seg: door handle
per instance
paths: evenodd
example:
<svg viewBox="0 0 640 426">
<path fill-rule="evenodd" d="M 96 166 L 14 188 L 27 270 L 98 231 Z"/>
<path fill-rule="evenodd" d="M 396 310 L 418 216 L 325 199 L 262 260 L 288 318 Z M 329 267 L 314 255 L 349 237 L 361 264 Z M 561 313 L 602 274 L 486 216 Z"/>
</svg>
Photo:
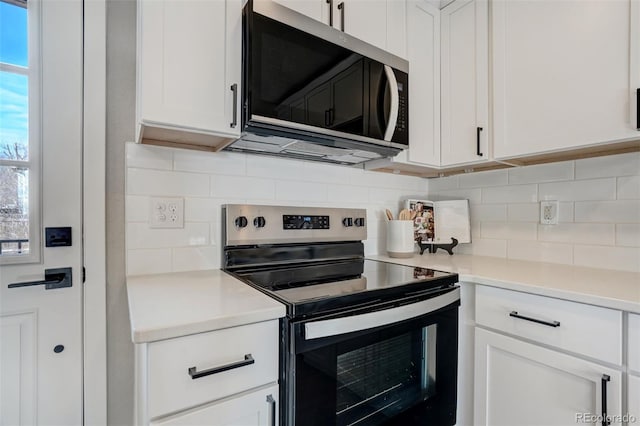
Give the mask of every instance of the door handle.
<svg viewBox="0 0 640 426">
<path fill-rule="evenodd" d="M 198 372 L 196 366 L 188 368 L 188 373 L 192 379 L 196 379 L 210 375 L 215 374 L 234 369 L 253 364 L 255 363 L 255 361 L 251 354 L 245 354 L 243 360 L 217 367 L 215 367 L 205 370 L 199 371 Z"/>
<path fill-rule="evenodd" d="M 557 327 L 561 326 L 559 321 L 554 321 L 550 322 L 534 318 L 521 315 L 516 311 L 512 311 L 508 316 L 512 317 L 532 322 L 539 324 L 548 326 L 553 327 Z"/>
<path fill-rule="evenodd" d="M 52 269 L 45 269 L 45 279 L 40 281 L 34 281 L 14 283 L 8 285 L 8 288 L 15 288 L 33 286 L 44 285 L 46 290 L 56 289 L 68 287 L 72 287 L 72 268 L 56 268 Z"/>
<path fill-rule="evenodd" d="M 383 138 L 386 141 L 391 141 L 396 127 L 399 114 L 399 87 L 393 70 L 389 65 L 384 65 L 384 69 L 391 97 L 390 104 L 389 120 Z"/>
<path fill-rule="evenodd" d="M 272 395 L 270 394 L 266 397 L 266 401 L 270 406 L 270 422 L 269 426 L 275 426 L 276 424 L 276 402 Z"/>
<path fill-rule="evenodd" d="M 607 384 L 610 380 L 610 376 L 604 373 L 601 378 L 601 389 L 602 397 L 601 401 L 602 405 L 602 426 L 609 426 L 611 423 L 608 418 L 607 411 Z"/>
<path fill-rule="evenodd" d="M 233 120 L 231 124 L 230 122 L 230 128 L 235 128 L 237 124 L 237 103 L 238 101 L 237 84 L 234 83 L 230 88 L 233 93 Z"/>
<path fill-rule="evenodd" d="M 341 31 L 345 32 L 345 4 L 346 3 L 342 2 L 337 5 L 338 10 L 341 10 Z"/>
<path fill-rule="evenodd" d="M 484 129 L 481 127 L 477 127 L 477 155 L 479 156 L 483 156 L 483 153 L 481 152 L 480 141 L 481 135 L 481 131 Z"/>
<path fill-rule="evenodd" d="M 636 98 L 636 103 L 637 101 L 636 110 L 636 127 L 640 132 L 640 88 L 637 89 Z"/>
<path fill-rule="evenodd" d="M 333 0 L 326 0 L 326 3 L 328 3 L 330 8 L 329 9 L 329 26 L 333 26 Z"/>
</svg>

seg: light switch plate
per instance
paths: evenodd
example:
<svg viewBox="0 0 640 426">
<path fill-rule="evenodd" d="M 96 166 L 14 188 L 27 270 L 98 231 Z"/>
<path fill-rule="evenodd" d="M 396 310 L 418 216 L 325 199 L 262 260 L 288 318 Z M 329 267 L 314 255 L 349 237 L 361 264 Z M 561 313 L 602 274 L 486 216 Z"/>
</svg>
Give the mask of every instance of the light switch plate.
<svg viewBox="0 0 640 426">
<path fill-rule="evenodd" d="M 540 201 L 540 224 L 553 225 L 558 223 L 558 213 L 559 205 L 558 201 Z"/>
<path fill-rule="evenodd" d="M 179 197 L 151 197 L 149 207 L 149 218 L 148 220 L 150 228 L 184 228 L 184 199 Z"/>
</svg>

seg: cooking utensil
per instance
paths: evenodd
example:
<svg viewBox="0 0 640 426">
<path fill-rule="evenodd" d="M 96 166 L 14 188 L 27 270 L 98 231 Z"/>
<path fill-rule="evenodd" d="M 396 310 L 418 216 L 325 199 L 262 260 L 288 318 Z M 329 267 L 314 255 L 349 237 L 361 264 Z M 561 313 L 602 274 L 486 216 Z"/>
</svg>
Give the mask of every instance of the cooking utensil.
<svg viewBox="0 0 640 426">
<path fill-rule="evenodd" d="M 385 212 L 388 219 L 389 220 L 393 220 L 393 216 L 392 212 L 388 209 L 386 209 Z"/>
</svg>

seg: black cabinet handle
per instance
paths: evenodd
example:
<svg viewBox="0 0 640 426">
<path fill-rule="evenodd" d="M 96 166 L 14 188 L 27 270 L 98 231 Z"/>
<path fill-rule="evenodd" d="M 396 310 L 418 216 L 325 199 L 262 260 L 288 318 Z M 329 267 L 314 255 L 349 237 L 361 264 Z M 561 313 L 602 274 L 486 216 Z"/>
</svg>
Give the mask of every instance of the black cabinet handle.
<svg viewBox="0 0 640 426">
<path fill-rule="evenodd" d="M 237 124 L 237 109 L 238 101 L 237 84 L 234 83 L 230 88 L 233 93 L 233 120 L 231 124 L 230 122 L 230 128 L 235 128 Z"/>
<path fill-rule="evenodd" d="M 45 269 L 45 279 L 40 281 L 34 281 L 14 283 L 9 284 L 7 288 L 18 288 L 23 287 L 44 285 L 46 290 L 56 289 L 68 287 L 72 287 L 72 268 L 56 268 L 52 269 Z"/>
<path fill-rule="evenodd" d="M 207 376 L 238 368 L 256 363 L 251 354 L 244 355 L 244 360 L 205 370 L 197 371 L 196 367 L 192 367 L 188 368 L 188 373 L 192 379 L 196 379 Z"/>
<path fill-rule="evenodd" d="M 345 32 L 345 6 L 344 2 L 342 2 L 337 5 L 338 10 L 341 10 L 341 31 Z"/>
<path fill-rule="evenodd" d="M 559 327 L 561 322 L 555 321 L 550 322 L 533 318 L 520 315 L 519 315 L 517 311 L 512 311 L 508 316 L 529 321 L 540 324 L 552 327 Z"/>
<path fill-rule="evenodd" d="M 477 155 L 479 156 L 483 156 L 483 153 L 481 152 L 480 141 L 481 135 L 481 131 L 484 129 L 481 127 L 477 127 Z"/>
<path fill-rule="evenodd" d="M 637 89 L 636 98 L 637 104 L 636 109 L 637 121 L 636 126 L 637 130 L 639 130 L 640 132 L 640 88 Z"/>
<path fill-rule="evenodd" d="M 271 394 L 266 397 L 267 404 L 268 402 L 270 406 L 270 426 L 275 426 L 276 424 L 276 402 L 272 395 Z"/>
<path fill-rule="evenodd" d="M 601 379 L 602 407 L 602 426 L 608 426 L 612 423 L 608 420 L 607 409 L 607 384 L 610 380 L 610 375 L 603 374 Z"/>
<path fill-rule="evenodd" d="M 329 13 L 329 26 L 333 26 L 333 0 L 326 0 L 326 4 L 327 2 L 330 6 Z"/>
<path fill-rule="evenodd" d="M 331 110 L 329 109 L 327 110 L 325 110 L 325 126 L 328 127 L 330 126 L 331 122 Z"/>
</svg>

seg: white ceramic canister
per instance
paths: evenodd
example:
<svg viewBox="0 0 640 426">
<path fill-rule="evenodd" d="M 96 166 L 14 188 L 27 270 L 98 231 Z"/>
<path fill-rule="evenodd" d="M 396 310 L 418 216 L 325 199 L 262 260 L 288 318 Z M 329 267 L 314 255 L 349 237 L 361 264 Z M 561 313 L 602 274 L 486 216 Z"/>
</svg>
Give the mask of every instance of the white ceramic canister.
<svg viewBox="0 0 640 426">
<path fill-rule="evenodd" d="M 414 224 L 412 220 L 391 220 L 387 222 L 387 252 L 390 257 L 399 258 L 409 258 L 413 256 L 415 244 L 414 241 Z"/>
</svg>

